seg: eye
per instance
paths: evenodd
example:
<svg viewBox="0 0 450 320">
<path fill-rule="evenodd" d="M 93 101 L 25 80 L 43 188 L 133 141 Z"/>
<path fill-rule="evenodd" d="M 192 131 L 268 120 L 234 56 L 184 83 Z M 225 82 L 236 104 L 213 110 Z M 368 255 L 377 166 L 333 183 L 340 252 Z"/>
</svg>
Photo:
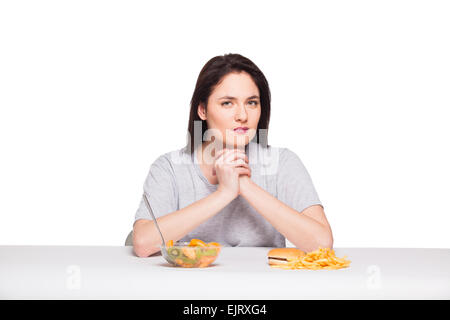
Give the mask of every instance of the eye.
<svg viewBox="0 0 450 320">
<path fill-rule="evenodd" d="M 224 104 L 230 103 L 231 104 L 231 102 L 230 101 L 226 101 L 220 104 L 223 106 L 230 106 L 230 105 L 226 105 Z"/>
<path fill-rule="evenodd" d="M 250 104 L 253 103 L 253 106 L 257 106 L 258 105 L 258 101 L 254 100 L 253 100 L 249 102 Z"/>
</svg>

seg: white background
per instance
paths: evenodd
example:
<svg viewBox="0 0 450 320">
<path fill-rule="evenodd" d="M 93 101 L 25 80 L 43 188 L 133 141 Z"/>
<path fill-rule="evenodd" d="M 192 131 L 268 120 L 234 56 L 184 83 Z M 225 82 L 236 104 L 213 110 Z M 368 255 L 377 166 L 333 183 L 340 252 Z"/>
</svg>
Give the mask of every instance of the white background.
<svg viewBox="0 0 450 320">
<path fill-rule="evenodd" d="M 152 162 L 162 153 L 181 148 L 186 140 L 190 101 L 198 74 L 209 58 L 227 53 L 240 53 L 255 62 L 268 79 L 273 99 L 268 144 L 289 148 L 299 155 L 312 177 L 333 230 L 334 247 L 450 247 L 448 228 L 450 224 L 449 114 L 450 100 L 450 4 L 444 1 L 209 1 L 4 1 L 0 3 L 0 245 L 122 245 L 132 226 L 146 176 Z"/>
</svg>

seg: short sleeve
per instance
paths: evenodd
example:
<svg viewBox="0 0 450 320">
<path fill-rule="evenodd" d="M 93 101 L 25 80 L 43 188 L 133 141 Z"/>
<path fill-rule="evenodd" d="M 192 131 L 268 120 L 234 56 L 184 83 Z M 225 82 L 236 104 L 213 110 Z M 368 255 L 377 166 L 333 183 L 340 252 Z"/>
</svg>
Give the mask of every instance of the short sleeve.
<svg viewBox="0 0 450 320">
<path fill-rule="evenodd" d="M 310 206 L 318 204 L 323 206 L 316 191 L 311 178 L 301 160 L 294 152 L 287 148 L 283 148 L 280 152 L 279 169 L 277 175 L 277 198 L 284 203 L 299 212 L 301 212 Z"/>
<path fill-rule="evenodd" d="M 172 212 L 178 210 L 178 191 L 172 166 L 169 160 L 163 155 L 156 159 L 151 166 L 143 186 L 143 190 L 146 194 L 152 210 L 156 218 L 158 218 Z M 141 198 L 140 203 L 135 215 L 135 222 L 140 219 L 153 220 L 142 197 Z"/>
</svg>

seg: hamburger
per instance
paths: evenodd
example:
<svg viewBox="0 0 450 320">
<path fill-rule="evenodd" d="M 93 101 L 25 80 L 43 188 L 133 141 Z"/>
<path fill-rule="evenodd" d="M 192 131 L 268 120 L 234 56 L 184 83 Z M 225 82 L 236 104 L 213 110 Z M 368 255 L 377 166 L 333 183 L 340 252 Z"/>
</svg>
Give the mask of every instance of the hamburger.
<svg viewBox="0 0 450 320">
<path fill-rule="evenodd" d="M 268 261 L 269 265 L 280 265 L 287 264 L 288 260 L 297 259 L 303 257 L 306 253 L 296 248 L 276 248 L 271 250 L 268 253 Z"/>
</svg>

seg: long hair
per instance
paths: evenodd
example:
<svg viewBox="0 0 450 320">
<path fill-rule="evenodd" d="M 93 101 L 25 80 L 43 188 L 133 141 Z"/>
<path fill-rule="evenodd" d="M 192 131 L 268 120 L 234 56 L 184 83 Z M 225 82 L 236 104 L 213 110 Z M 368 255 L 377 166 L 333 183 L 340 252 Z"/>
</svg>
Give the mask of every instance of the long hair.
<svg viewBox="0 0 450 320">
<path fill-rule="evenodd" d="M 205 64 L 199 74 L 190 104 L 190 115 L 188 125 L 188 140 L 185 149 L 192 154 L 197 145 L 202 142 L 205 133 L 208 128 L 205 120 L 202 120 L 198 115 L 198 107 L 201 103 L 206 107 L 210 95 L 217 84 L 227 75 L 232 72 L 239 72 L 246 71 L 252 78 L 259 90 L 261 109 L 261 113 L 257 128 L 256 135 L 253 140 L 265 147 L 268 145 L 267 135 L 270 117 L 270 109 L 271 99 L 269 85 L 264 75 L 258 67 L 249 59 L 239 54 L 229 54 L 214 57 Z M 200 141 L 195 141 L 194 136 L 194 125 L 195 121 L 201 121 L 202 129 Z M 258 134 L 263 131 L 265 134 Z"/>
</svg>

